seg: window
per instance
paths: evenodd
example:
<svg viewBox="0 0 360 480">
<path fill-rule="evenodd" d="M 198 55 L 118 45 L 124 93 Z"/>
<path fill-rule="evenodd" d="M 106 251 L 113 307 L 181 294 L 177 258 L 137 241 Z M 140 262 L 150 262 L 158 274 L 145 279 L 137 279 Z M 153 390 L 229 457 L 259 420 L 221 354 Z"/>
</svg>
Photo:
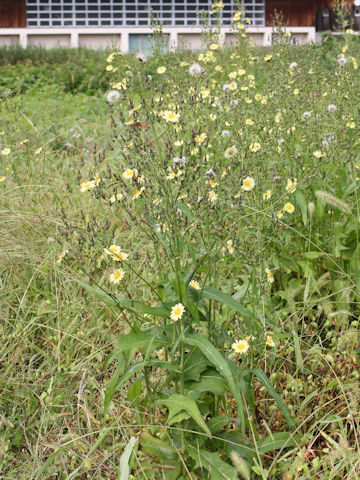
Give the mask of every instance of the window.
<svg viewBox="0 0 360 480">
<path fill-rule="evenodd" d="M 43 26 L 150 26 L 152 17 L 165 26 L 181 25 L 186 26 L 201 26 L 200 14 L 209 16 L 209 22 L 211 22 L 210 12 L 212 1 L 208 0 L 27 0 L 27 12 L 28 26 L 38 27 Z M 265 0 L 240 0 L 246 17 L 250 20 L 253 26 L 265 26 Z M 222 23 L 225 27 L 230 25 L 233 14 L 237 9 L 237 0 L 223 0 L 224 6 L 222 14 Z"/>
</svg>

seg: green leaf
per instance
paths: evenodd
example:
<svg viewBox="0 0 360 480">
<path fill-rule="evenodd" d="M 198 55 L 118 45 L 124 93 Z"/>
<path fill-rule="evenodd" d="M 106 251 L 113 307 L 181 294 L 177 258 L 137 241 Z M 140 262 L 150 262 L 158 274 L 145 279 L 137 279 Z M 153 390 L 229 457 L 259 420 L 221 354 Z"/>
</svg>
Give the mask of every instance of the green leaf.
<svg viewBox="0 0 360 480">
<path fill-rule="evenodd" d="M 276 432 L 271 435 L 264 438 L 260 441 L 257 442 L 257 447 L 260 454 L 265 454 L 277 450 L 289 447 L 295 447 L 295 442 L 292 436 L 289 432 Z"/>
<path fill-rule="evenodd" d="M 119 470 L 120 474 L 118 477 L 119 480 L 129 480 L 130 472 L 129 462 L 131 454 L 137 441 L 137 437 L 131 437 L 128 443 L 125 448 L 123 453 L 120 458 L 120 463 Z"/>
<path fill-rule="evenodd" d="M 237 470 L 232 466 L 220 459 L 218 453 L 209 452 L 204 450 L 197 449 L 190 445 L 186 445 L 186 451 L 195 462 L 195 468 L 205 468 L 209 472 L 209 476 L 210 480 L 238 480 Z"/>
<path fill-rule="evenodd" d="M 166 462 L 171 465 L 178 463 L 179 459 L 178 455 L 174 449 L 166 442 L 155 437 L 146 432 L 143 432 L 140 437 L 140 443 L 142 448 L 151 455 L 155 455 L 162 461 Z"/>
<path fill-rule="evenodd" d="M 167 362 L 162 361 L 158 360 L 152 360 L 148 361 L 144 361 L 135 363 L 130 366 L 120 379 L 122 372 L 123 365 L 119 364 L 117 368 L 111 378 L 105 393 L 104 406 L 104 416 L 106 416 L 107 411 L 109 407 L 111 401 L 115 393 L 123 383 L 125 383 L 132 376 L 139 371 L 148 366 L 154 366 L 170 370 L 176 373 L 180 373 L 178 367 Z"/>
<path fill-rule="evenodd" d="M 104 407 L 104 418 L 106 415 L 111 401 L 115 393 L 122 384 L 126 382 L 129 378 L 137 372 L 141 370 L 146 364 L 146 362 L 139 362 L 131 365 L 120 379 L 119 378 L 122 372 L 123 365 L 119 364 L 111 378 L 109 383 L 105 392 Z"/>
<path fill-rule="evenodd" d="M 203 419 L 196 403 L 192 398 L 179 394 L 173 394 L 168 397 L 163 399 L 160 399 L 155 402 L 155 405 L 164 405 L 168 408 L 169 412 L 168 418 L 167 422 L 169 423 L 173 417 L 180 412 L 185 411 L 190 415 L 203 431 L 212 439 L 211 433 L 209 429 Z"/>
<path fill-rule="evenodd" d="M 225 392 L 224 379 L 217 371 L 210 369 L 210 370 L 202 374 L 200 382 L 196 383 L 196 382 L 191 385 L 189 393 L 190 397 L 196 400 L 200 398 L 200 397 L 203 392 L 212 393 L 216 396 L 220 396 Z"/>
<path fill-rule="evenodd" d="M 249 310 L 243 306 L 238 302 L 231 296 L 220 291 L 213 287 L 209 287 L 202 290 L 202 297 L 207 299 L 211 299 L 222 303 L 226 305 L 232 310 L 236 311 L 246 318 L 252 319 L 256 318 Z"/>
<path fill-rule="evenodd" d="M 192 380 L 199 381 L 201 373 L 206 370 L 209 365 L 207 358 L 203 354 L 198 348 L 194 348 L 187 356 L 184 365 L 184 381 L 190 381 Z"/>
<path fill-rule="evenodd" d="M 232 371 L 227 362 L 220 353 L 211 343 L 206 337 L 196 334 L 186 338 L 186 343 L 198 347 L 201 351 L 206 357 L 209 361 L 219 372 L 225 380 L 230 391 L 234 397 L 237 403 L 239 410 L 242 406 L 242 402 L 239 393 Z"/>
<path fill-rule="evenodd" d="M 135 312 L 144 314 L 148 314 L 154 316 L 158 316 L 166 318 L 170 315 L 170 308 L 164 304 L 159 305 L 157 306 L 151 307 L 140 301 L 130 299 L 107 294 L 106 292 L 99 288 L 91 286 L 79 280 L 76 280 L 78 284 L 82 286 L 87 291 L 95 296 L 108 305 L 113 307 L 120 306 L 125 309 Z"/>
<path fill-rule="evenodd" d="M 212 434 L 216 433 L 223 429 L 224 427 L 230 423 L 230 418 L 225 415 L 221 415 L 213 417 L 209 420 L 207 424 Z"/>
<path fill-rule="evenodd" d="M 177 208 L 192 222 L 200 221 L 200 219 L 196 216 L 193 213 L 188 207 L 188 206 L 183 203 L 179 201 L 175 203 L 175 207 Z"/>
<path fill-rule="evenodd" d="M 308 208 L 306 200 L 302 192 L 298 190 L 295 193 L 295 197 L 298 205 L 300 208 L 301 213 L 304 226 L 308 225 L 307 224 L 308 212 Z"/>
<path fill-rule="evenodd" d="M 140 437 L 140 442 L 142 449 L 151 455 L 155 456 L 164 464 L 169 466 L 176 467 L 172 470 L 170 469 L 164 470 L 164 477 L 167 480 L 178 480 L 181 469 L 181 466 L 179 456 L 175 450 L 166 442 L 157 438 L 152 436 L 146 432 L 143 432 Z M 158 469 L 154 474 L 154 479 L 159 472 L 159 471 Z"/>
<path fill-rule="evenodd" d="M 290 428 L 292 429 L 296 428 L 294 422 L 290 415 L 289 411 L 285 405 L 282 401 L 279 395 L 275 390 L 270 381 L 263 370 L 259 368 L 256 368 L 251 370 L 251 371 L 265 387 L 270 395 L 273 397 L 281 411 Z"/>
<path fill-rule="evenodd" d="M 133 331 L 126 335 L 118 335 L 118 343 L 114 350 L 118 354 L 124 352 L 129 351 L 133 349 L 150 354 L 152 351 L 161 346 L 165 346 L 169 345 L 169 341 L 164 337 L 160 337 L 156 330 L 157 329 L 150 329 L 146 331 L 141 331 L 137 332 Z"/>
</svg>

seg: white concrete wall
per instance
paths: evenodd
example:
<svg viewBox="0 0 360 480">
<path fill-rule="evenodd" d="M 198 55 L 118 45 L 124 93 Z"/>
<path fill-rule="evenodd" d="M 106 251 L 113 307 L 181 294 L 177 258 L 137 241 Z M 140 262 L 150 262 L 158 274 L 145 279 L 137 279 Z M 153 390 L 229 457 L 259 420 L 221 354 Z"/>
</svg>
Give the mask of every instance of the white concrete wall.
<svg viewBox="0 0 360 480">
<path fill-rule="evenodd" d="M 77 27 L 45 27 L 41 28 L 0 28 L 0 45 L 19 44 L 25 48 L 29 45 L 42 45 L 49 49 L 60 46 L 76 48 L 80 46 L 95 49 L 101 49 L 114 47 L 125 53 L 129 51 L 129 34 L 151 34 L 152 30 L 147 27 Z M 163 33 L 169 35 L 169 46 L 172 51 L 184 44 L 195 50 L 201 48 L 201 27 L 163 27 Z M 276 35 L 271 27 L 247 27 L 247 33 L 257 46 L 269 46 Z M 315 27 L 288 27 L 283 30 L 291 32 L 295 43 L 315 42 Z M 234 36 L 230 27 L 222 30 L 221 35 L 225 40 L 225 44 L 230 44 Z"/>
</svg>

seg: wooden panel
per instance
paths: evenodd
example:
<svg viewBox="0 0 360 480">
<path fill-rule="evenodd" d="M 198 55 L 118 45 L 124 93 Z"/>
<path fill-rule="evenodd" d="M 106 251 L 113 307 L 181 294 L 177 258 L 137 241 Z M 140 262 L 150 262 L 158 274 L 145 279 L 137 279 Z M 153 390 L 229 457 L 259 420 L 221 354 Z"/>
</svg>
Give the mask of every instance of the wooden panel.
<svg viewBox="0 0 360 480">
<path fill-rule="evenodd" d="M 0 0 L 0 28 L 13 28 L 26 27 L 26 4 L 25 0 Z"/>
<path fill-rule="evenodd" d="M 284 23 L 290 26 L 315 26 L 317 13 L 320 8 L 328 7 L 332 8 L 334 4 L 334 0 L 266 0 L 266 25 L 272 25 L 274 20 L 274 14 L 275 10 L 283 13 Z M 353 0 L 345 0 L 345 4 L 352 5 Z"/>
</svg>

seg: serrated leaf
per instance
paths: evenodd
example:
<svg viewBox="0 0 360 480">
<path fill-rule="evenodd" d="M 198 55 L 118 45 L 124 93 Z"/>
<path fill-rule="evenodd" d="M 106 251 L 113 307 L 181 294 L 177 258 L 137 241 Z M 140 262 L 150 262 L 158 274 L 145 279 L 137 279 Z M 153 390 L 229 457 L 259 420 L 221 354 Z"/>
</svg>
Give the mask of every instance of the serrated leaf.
<svg viewBox="0 0 360 480">
<path fill-rule="evenodd" d="M 232 310 L 236 311 L 241 314 L 244 318 L 254 319 L 254 315 L 246 308 L 238 302 L 231 296 L 222 292 L 217 289 L 213 287 L 209 287 L 202 290 L 202 297 L 207 299 L 211 299 L 222 303 L 229 307 Z"/>
<path fill-rule="evenodd" d="M 163 399 L 160 399 L 155 402 L 155 405 L 164 405 L 169 409 L 168 422 L 180 412 L 184 411 L 188 413 L 205 433 L 212 439 L 211 433 L 209 429 L 203 419 L 196 403 L 192 398 L 179 394 L 173 394 L 168 397 Z"/>
<path fill-rule="evenodd" d="M 204 468 L 209 472 L 209 476 L 210 480 L 238 480 L 237 470 L 232 466 L 220 459 L 218 453 L 209 452 L 204 450 L 197 449 L 191 445 L 187 445 L 186 450 L 189 455 L 195 462 L 195 468 Z"/>
</svg>

